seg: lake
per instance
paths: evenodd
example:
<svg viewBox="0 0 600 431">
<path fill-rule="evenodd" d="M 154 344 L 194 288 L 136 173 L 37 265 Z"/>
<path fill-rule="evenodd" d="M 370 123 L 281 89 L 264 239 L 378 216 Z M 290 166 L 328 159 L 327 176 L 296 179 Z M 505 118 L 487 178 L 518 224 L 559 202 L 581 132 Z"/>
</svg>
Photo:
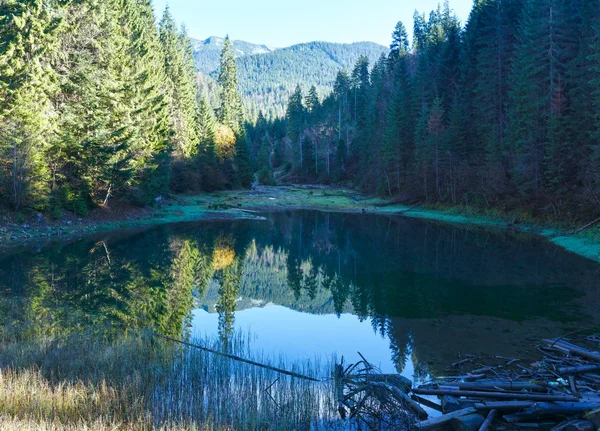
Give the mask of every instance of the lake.
<svg viewBox="0 0 600 431">
<path fill-rule="evenodd" d="M 151 328 L 176 338 L 205 337 L 227 340 L 237 333 L 247 334 L 254 348 L 268 357 L 295 359 L 342 357 L 351 362 L 363 355 L 386 372 L 399 372 L 416 381 L 446 373 L 446 367 L 464 354 L 518 358 L 525 364 L 539 356 L 535 345 L 541 339 L 600 324 L 600 265 L 563 250 L 541 238 L 507 230 L 451 225 L 396 216 L 327 213 L 311 211 L 283 211 L 263 214 L 266 220 L 223 221 L 177 224 L 99 234 L 92 237 L 44 245 L 33 245 L 0 252 L 0 329 L 4 336 L 25 337 L 61 336 L 87 328 L 100 328 L 107 324 L 122 324 L 124 328 Z"/>
</svg>

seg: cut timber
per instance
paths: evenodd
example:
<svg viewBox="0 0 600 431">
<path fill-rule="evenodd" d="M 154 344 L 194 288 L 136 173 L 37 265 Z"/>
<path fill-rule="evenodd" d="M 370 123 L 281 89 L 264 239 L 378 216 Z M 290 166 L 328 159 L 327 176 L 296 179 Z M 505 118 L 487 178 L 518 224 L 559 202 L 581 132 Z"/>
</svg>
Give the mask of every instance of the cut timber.
<svg viewBox="0 0 600 431">
<path fill-rule="evenodd" d="M 477 410 L 519 410 L 532 407 L 535 403 L 530 401 L 504 401 L 498 402 L 495 401 L 491 402 L 476 403 L 474 406 Z"/>
<path fill-rule="evenodd" d="M 559 374 L 568 374 L 572 375 L 588 373 L 600 371 L 600 365 L 586 365 L 584 366 L 565 367 L 557 369 Z"/>
<path fill-rule="evenodd" d="M 510 400 L 539 401 L 551 401 L 574 402 L 578 401 L 577 397 L 565 395 L 538 394 L 520 393 L 473 391 L 429 389 L 422 389 L 414 389 L 413 392 L 418 395 L 439 395 L 437 396 L 451 395 L 457 397 L 491 398 L 497 399 Z"/>
<path fill-rule="evenodd" d="M 444 395 L 441 399 L 441 403 L 442 411 L 445 413 L 449 413 L 455 411 L 461 410 L 463 408 L 456 398 L 454 396 L 448 395 Z"/>
<path fill-rule="evenodd" d="M 590 422 L 584 420 L 576 419 L 574 420 L 566 421 L 553 428 L 552 431 L 595 431 L 594 425 Z"/>
<path fill-rule="evenodd" d="M 600 353 L 591 351 L 576 345 L 560 340 L 545 339 L 543 342 L 552 346 L 556 346 L 560 348 L 567 350 L 572 354 L 588 359 L 598 362 L 600 362 Z"/>
<path fill-rule="evenodd" d="M 456 387 L 460 390 L 476 390 L 487 391 L 492 390 L 492 391 L 501 389 L 507 391 L 522 391 L 524 390 L 538 392 L 546 392 L 547 388 L 542 385 L 534 383 L 524 382 L 491 381 L 485 381 L 481 382 L 457 382 L 452 385 Z"/>
<path fill-rule="evenodd" d="M 438 404 L 425 398 L 421 397 L 417 395 L 413 394 L 412 396 L 411 394 L 411 399 L 420 404 L 430 408 L 437 411 L 442 412 L 442 407 Z"/>
<path fill-rule="evenodd" d="M 424 421 L 419 422 L 416 424 L 416 428 L 425 431 L 432 430 L 450 422 L 452 419 L 476 413 L 476 410 L 473 408 L 468 408 L 460 410 L 454 412 L 437 417 Z"/>
<path fill-rule="evenodd" d="M 450 421 L 452 428 L 456 431 L 478 431 L 482 424 L 484 423 L 485 419 L 481 414 L 472 414 L 455 418 Z"/>
<path fill-rule="evenodd" d="M 598 407 L 600 404 L 592 403 L 535 403 L 528 409 L 518 413 L 506 415 L 504 417 L 507 421 L 512 422 L 534 421 L 539 419 L 541 417 L 568 416 L 582 414 Z"/>
<path fill-rule="evenodd" d="M 504 411 L 529 409 L 538 413 L 566 415 L 580 414 L 600 407 L 600 403 L 589 403 L 577 402 L 573 403 L 565 402 L 557 402 L 553 403 L 541 402 L 537 403 L 525 401 L 518 401 L 514 402 L 494 402 L 478 403 L 473 406 L 478 410 L 494 409 Z"/>
<path fill-rule="evenodd" d="M 490 427 L 495 419 L 498 413 L 498 411 L 494 409 L 489 412 L 489 413 L 485 420 L 481 425 L 479 429 L 479 431 L 487 431 Z"/>
</svg>

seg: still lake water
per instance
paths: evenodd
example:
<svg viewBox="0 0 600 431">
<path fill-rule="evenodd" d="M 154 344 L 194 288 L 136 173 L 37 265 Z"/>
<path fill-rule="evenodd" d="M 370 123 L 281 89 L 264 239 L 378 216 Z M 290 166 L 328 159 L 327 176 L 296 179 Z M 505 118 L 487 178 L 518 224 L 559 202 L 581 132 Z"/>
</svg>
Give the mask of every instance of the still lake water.
<svg viewBox="0 0 600 431">
<path fill-rule="evenodd" d="M 109 322 L 151 328 L 176 337 L 205 336 L 226 339 L 239 332 L 249 334 L 253 347 L 270 357 L 296 359 L 327 358 L 334 354 L 354 362 L 360 353 L 387 372 L 399 371 L 411 379 L 444 374 L 446 366 L 457 360 L 458 354 L 500 355 L 525 361 L 538 357 L 535 345 L 542 338 L 600 324 L 600 265 L 565 251 L 540 238 L 514 232 L 444 224 L 401 217 L 297 211 L 265 213 L 266 221 L 229 221 L 186 223 L 100 234 L 90 238 L 0 252 L 0 333 L 18 336 L 62 335 Z"/>
</svg>

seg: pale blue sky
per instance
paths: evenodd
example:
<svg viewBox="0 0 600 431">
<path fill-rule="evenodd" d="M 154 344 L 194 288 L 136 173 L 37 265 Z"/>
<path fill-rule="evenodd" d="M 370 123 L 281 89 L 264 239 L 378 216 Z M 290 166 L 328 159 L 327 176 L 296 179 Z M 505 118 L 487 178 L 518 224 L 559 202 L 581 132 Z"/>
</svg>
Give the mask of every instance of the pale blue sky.
<svg viewBox="0 0 600 431">
<path fill-rule="evenodd" d="M 202 39 L 212 36 L 224 37 L 227 33 L 233 39 L 279 47 L 283 47 L 298 43 L 320 40 L 344 43 L 362 41 L 371 41 L 386 45 L 390 44 L 391 34 L 397 21 L 402 20 L 411 31 L 413 11 L 428 12 L 436 7 L 440 0 L 420 0 L 416 2 L 401 0 L 299 0 L 293 1 L 276 0 L 153 0 L 156 14 L 160 17 L 167 3 L 178 23 L 185 22 L 191 37 Z M 472 0 L 450 0 L 450 5 L 464 24 L 472 5 Z"/>
</svg>

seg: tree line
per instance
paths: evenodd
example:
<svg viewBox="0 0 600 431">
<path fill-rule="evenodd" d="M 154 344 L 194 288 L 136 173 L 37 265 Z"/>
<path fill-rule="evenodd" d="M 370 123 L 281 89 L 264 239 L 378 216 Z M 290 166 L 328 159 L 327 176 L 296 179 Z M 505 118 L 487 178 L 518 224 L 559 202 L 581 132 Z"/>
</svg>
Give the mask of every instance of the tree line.
<svg viewBox="0 0 600 431">
<path fill-rule="evenodd" d="M 390 52 L 371 65 L 366 57 L 361 57 L 351 71 L 339 70 L 332 93 L 320 101 L 315 86 L 306 94 L 299 86 L 289 99 L 285 119 L 268 122 L 262 115 L 250 131 L 251 150 L 263 172 L 262 181 L 273 181 L 273 172 L 284 180 L 330 183 L 343 182 L 380 195 L 398 197 L 407 200 L 501 207 L 511 209 L 535 208 L 536 212 L 564 218 L 596 211 L 600 202 L 600 144 L 600 4 L 593 0 L 477 0 L 466 24 L 462 25 L 446 3 L 427 15 L 414 13 L 414 38 L 410 41 L 402 21 L 394 29 Z"/>
<path fill-rule="evenodd" d="M 241 100 L 237 90 L 236 66 L 229 39 L 223 48 L 219 77 L 219 106 L 214 110 L 199 93 L 194 68 L 193 49 L 185 29 L 176 24 L 167 8 L 157 25 L 150 0 L 69 1 L 65 0 L 0 0 L 0 177 L 0 203 L 14 210 L 46 211 L 59 219 L 64 210 L 83 216 L 92 208 L 118 200 L 147 205 L 170 191 L 191 191 L 250 186 L 251 177 Z"/>
</svg>

